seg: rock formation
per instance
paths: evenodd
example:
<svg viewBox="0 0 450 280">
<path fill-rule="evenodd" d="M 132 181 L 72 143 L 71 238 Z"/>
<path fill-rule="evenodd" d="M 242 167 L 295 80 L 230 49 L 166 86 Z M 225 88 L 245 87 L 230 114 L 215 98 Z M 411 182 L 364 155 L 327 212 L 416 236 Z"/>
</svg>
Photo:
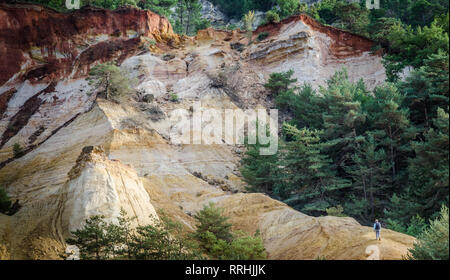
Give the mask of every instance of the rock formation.
<svg viewBox="0 0 450 280">
<path fill-rule="evenodd" d="M 306 16 L 296 16 L 279 23 L 260 27 L 254 34 L 269 32 L 267 39 L 249 46 L 244 33 L 236 31 L 201 30 L 196 37 L 181 37 L 173 33 L 168 21 L 153 13 L 130 8 L 111 11 L 88 8 L 63 15 L 36 5 L 0 5 L 0 57 L 8 59 L 0 65 L 0 185 L 5 186 L 12 200 L 18 199 L 23 207 L 13 216 L 0 215 L 0 259 L 57 259 L 66 248 L 64 239 L 90 215 L 102 214 L 114 222 L 121 207 L 137 218 L 136 223 L 145 225 L 158 209 L 163 209 L 173 218 L 181 222 L 191 231 L 195 226 L 193 214 L 211 201 L 224 208 L 236 228 L 252 233 L 259 229 L 270 259 L 314 259 L 321 256 L 330 259 L 400 259 L 412 245 L 415 238 L 387 230 L 383 234 L 383 243 L 375 242 L 372 228 L 362 226 L 351 218 L 325 217 L 309 217 L 265 195 L 247 193 L 239 172 L 239 161 L 244 148 L 235 145 L 173 144 L 171 118 L 175 109 L 191 110 L 194 102 L 201 102 L 203 108 L 225 109 L 270 108 L 274 103 L 262 86 L 272 72 L 293 69 L 299 82 L 309 82 L 316 88 L 343 66 L 347 66 L 351 81 L 364 79 L 371 88 L 384 81 L 385 77 L 380 55 L 370 53 L 371 41 L 337 29 L 323 26 Z M 96 98 L 96 92 L 85 79 L 91 66 L 115 59 L 125 72 L 137 81 L 136 92 L 125 97 L 118 103 Z M 15 158 L 11 149 L 15 142 L 24 147 L 24 156 Z M 154 39 L 156 44 L 146 49 L 144 37 Z M 173 93 L 179 97 L 178 103 L 169 101 Z M 374 258 L 374 244 L 379 251 Z"/>
</svg>

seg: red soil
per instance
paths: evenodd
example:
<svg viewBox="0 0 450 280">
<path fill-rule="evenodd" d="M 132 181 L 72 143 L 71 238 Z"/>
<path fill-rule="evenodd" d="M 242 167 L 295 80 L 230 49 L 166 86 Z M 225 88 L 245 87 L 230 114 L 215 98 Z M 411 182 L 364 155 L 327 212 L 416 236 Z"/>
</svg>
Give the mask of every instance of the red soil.
<svg viewBox="0 0 450 280">
<path fill-rule="evenodd" d="M 88 7 L 68 13 L 61 13 L 36 5 L 16 5 L 0 4 L 0 55 L 1 59 L 0 68 L 0 86 L 21 70 L 21 66 L 26 60 L 32 48 L 40 49 L 45 61 L 45 65 L 40 65 L 28 73 L 28 77 L 50 76 L 54 78 L 65 76 L 72 69 L 72 63 L 79 54 L 77 48 L 86 45 L 86 41 L 90 35 L 107 34 L 118 38 L 109 47 L 104 43 L 90 49 L 88 54 L 80 56 L 79 66 L 87 65 L 101 58 L 106 59 L 103 55 L 111 57 L 113 51 L 127 52 L 129 46 L 136 46 L 136 39 L 129 40 L 127 33 L 128 29 L 136 32 L 138 36 L 142 35 L 152 38 L 158 38 L 162 35 L 169 36 L 175 36 L 168 20 L 154 13 L 134 8 L 124 8 L 113 11 Z M 56 53 L 62 54 L 64 58 L 57 58 Z M 62 71 L 62 74 L 55 74 Z"/>
<path fill-rule="evenodd" d="M 305 14 L 292 16 L 278 23 L 269 23 L 259 27 L 254 33 L 257 34 L 264 32 L 268 32 L 270 37 L 271 36 L 277 35 L 282 27 L 287 24 L 298 21 L 302 21 L 309 26 L 315 31 L 323 33 L 332 38 L 333 42 L 330 46 L 331 53 L 338 57 L 349 57 L 359 55 L 364 52 L 370 51 L 374 44 L 372 40 L 340 29 L 324 25 Z M 339 51 L 343 48 L 347 47 L 353 51 L 343 54 Z"/>
</svg>

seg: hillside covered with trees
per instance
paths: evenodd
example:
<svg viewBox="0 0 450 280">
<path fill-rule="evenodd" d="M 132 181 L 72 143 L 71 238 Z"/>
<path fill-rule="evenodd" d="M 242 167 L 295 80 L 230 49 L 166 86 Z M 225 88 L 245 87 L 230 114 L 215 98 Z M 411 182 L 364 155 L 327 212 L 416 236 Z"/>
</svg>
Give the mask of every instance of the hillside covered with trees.
<svg viewBox="0 0 450 280">
<path fill-rule="evenodd" d="M 288 203 L 300 211 L 313 215 L 335 214 L 351 216 L 368 225 L 377 218 L 381 218 L 389 228 L 416 236 L 420 235 L 431 220 L 438 218 L 443 205 L 448 207 L 449 183 L 449 140 L 448 99 L 449 95 L 448 18 L 448 1 L 383 1 L 383 9 L 370 11 L 356 4 L 349 5 L 341 1 L 323 1 L 319 4 L 303 10 L 321 21 L 371 38 L 386 50 L 384 61 L 389 79 L 385 84 L 369 92 L 362 81 L 355 84 L 348 81 L 345 69 L 331 77 L 326 86 L 315 91 L 308 83 L 296 88 L 292 71 L 273 74 L 265 87 L 272 93 L 278 108 L 291 116 L 291 120 L 285 123 L 283 129 L 283 142 L 276 156 L 258 156 L 257 147 L 249 146 L 247 154 L 243 161 L 242 173 L 253 190 L 266 192 Z M 414 69 L 406 79 L 400 79 L 399 74 L 406 66 Z"/>
</svg>

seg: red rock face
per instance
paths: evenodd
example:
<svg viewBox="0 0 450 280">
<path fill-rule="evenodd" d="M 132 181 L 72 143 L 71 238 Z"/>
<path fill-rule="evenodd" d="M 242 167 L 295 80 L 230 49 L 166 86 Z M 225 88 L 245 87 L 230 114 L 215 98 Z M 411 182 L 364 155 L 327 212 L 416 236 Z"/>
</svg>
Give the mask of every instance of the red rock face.
<svg viewBox="0 0 450 280">
<path fill-rule="evenodd" d="M 307 15 L 303 14 L 292 16 L 278 23 L 269 23 L 258 28 L 255 32 L 256 35 L 262 32 L 267 32 L 271 35 L 276 35 L 280 31 L 281 27 L 292 22 L 301 21 L 308 25 L 314 30 L 328 35 L 333 41 L 330 49 L 333 55 L 339 58 L 357 56 L 365 52 L 370 51 L 374 44 L 373 40 L 336 28 L 323 25 Z"/>
<path fill-rule="evenodd" d="M 113 11 L 91 8 L 86 8 L 67 13 L 60 13 L 35 5 L 16 5 L 0 4 L 0 86 L 4 84 L 18 72 L 22 72 L 25 79 L 54 79 L 66 77 L 72 72 L 72 66 L 77 65 L 83 73 L 83 68 L 96 61 L 107 61 L 117 54 L 119 58 L 131 52 L 140 44 L 139 36 L 143 35 L 159 41 L 175 36 L 168 20 L 154 13 L 133 8 L 124 8 Z M 115 39 L 91 45 L 92 36 L 101 35 L 102 33 Z M 132 31 L 133 36 L 129 36 L 128 31 Z"/>
</svg>

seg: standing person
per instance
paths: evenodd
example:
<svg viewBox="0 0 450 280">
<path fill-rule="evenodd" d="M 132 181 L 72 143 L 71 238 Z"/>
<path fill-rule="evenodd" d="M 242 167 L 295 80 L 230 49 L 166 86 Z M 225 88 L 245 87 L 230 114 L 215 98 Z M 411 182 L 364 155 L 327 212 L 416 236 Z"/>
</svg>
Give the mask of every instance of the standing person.
<svg viewBox="0 0 450 280">
<path fill-rule="evenodd" d="M 380 240 L 381 241 L 380 233 L 381 229 L 381 225 L 378 220 L 375 220 L 374 226 L 374 230 L 376 233 L 376 240 Z"/>
</svg>

